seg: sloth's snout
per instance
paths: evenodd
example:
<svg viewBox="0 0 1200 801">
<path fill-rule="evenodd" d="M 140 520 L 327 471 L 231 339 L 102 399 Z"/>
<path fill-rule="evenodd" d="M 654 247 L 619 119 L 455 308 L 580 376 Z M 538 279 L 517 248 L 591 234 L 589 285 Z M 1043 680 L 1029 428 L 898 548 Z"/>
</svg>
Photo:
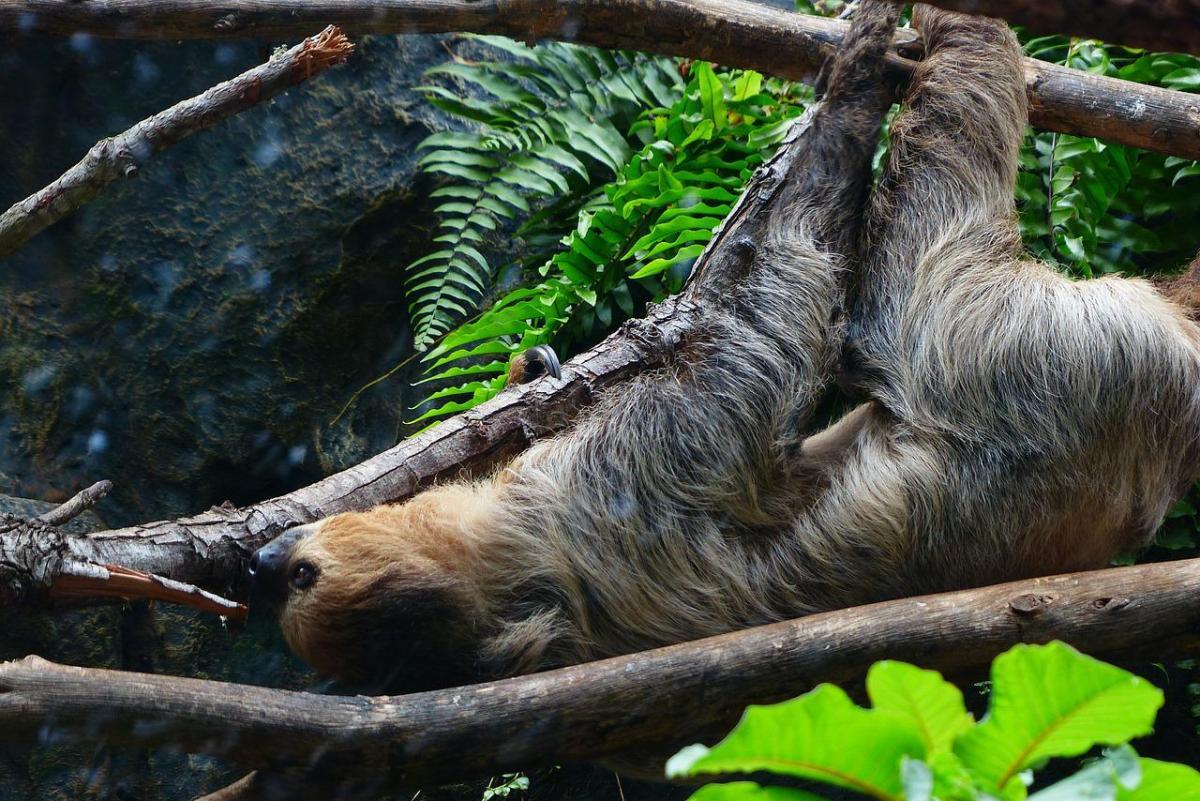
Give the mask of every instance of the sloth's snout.
<svg viewBox="0 0 1200 801">
<path fill-rule="evenodd" d="M 257 550 L 251 557 L 248 572 L 251 583 L 251 590 L 255 595 L 280 600 L 285 596 L 288 584 L 287 578 L 293 552 L 297 544 L 313 530 L 311 524 L 290 529 Z"/>
<path fill-rule="evenodd" d="M 282 573 L 283 566 L 286 562 L 287 555 L 282 548 L 275 547 L 275 543 L 270 543 L 255 552 L 251 559 L 249 567 L 249 573 L 252 579 L 257 583 L 270 581 L 272 577 Z"/>
</svg>

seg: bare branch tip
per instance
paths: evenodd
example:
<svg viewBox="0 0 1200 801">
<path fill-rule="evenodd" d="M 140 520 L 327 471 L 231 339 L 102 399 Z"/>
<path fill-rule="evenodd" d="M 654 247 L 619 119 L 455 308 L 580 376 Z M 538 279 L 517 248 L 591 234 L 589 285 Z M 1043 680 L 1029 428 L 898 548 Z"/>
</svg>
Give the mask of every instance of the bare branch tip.
<svg viewBox="0 0 1200 801">
<path fill-rule="evenodd" d="M 105 479 L 94 484 L 81 491 L 67 501 L 56 508 L 36 518 L 35 522 L 51 526 L 60 526 L 72 520 L 94 505 L 111 491 L 114 485 L 112 481 Z"/>
<path fill-rule="evenodd" d="M 354 52 L 355 45 L 340 28 L 334 25 L 329 25 L 322 31 L 304 42 L 297 56 L 296 61 L 318 69 L 322 69 L 342 63 Z"/>
</svg>

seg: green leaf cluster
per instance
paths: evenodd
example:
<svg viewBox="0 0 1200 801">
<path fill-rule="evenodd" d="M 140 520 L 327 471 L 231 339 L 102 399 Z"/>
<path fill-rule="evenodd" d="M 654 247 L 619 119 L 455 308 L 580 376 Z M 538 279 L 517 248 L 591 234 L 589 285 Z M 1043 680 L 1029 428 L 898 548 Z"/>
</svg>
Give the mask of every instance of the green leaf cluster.
<svg viewBox="0 0 1200 801">
<path fill-rule="evenodd" d="M 428 70 L 425 77 L 455 85 L 455 90 L 434 82 L 420 88 L 434 105 L 470 126 L 469 130 L 434 133 L 418 146 L 425 152 L 418 164 L 424 172 L 451 179 L 431 194 L 442 202 L 434 209 L 439 218 L 433 250 L 407 266 L 405 280 L 416 350 L 423 350 L 473 310 L 490 289 L 493 273 L 487 256 L 489 237 L 504 234 L 522 222 L 536 235 L 538 221 L 557 212 L 574 218 L 580 204 L 575 199 L 587 196 L 624 166 L 632 152 L 627 127 L 643 109 L 674 102 L 682 83 L 673 60 L 551 42 L 531 48 L 503 37 L 468 37 L 502 52 L 508 60 L 451 63 Z"/>
<path fill-rule="evenodd" d="M 1164 695 L 1140 677 L 1084 655 L 1061 642 L 1040 646 L 1019 645 L 997 658 L 992 665 L 990 707 L 979 723 L 968 713 L 961 692 L 935 672 L 888 660 L 872 666 L 866 682 L 871 708 L 858 707 L 839 687 L 824 684 L 797 699 L 770 706 L 750 706 L 733 732 L 711 748 L 698 745 L 684 749 L 667 764 L 669 776 L 720 778 L 693 794 L 690 801 L 821 801 L 818 793 L 763 782 L 730 781 L 728 777 L 746 773 L 776 777 L 781 785 L 800 780 L 815 788 L 827 784 L 879 801 L 1169 801 L 1200 801 L 1200 773 L 1185 766 L 1138 757 L 1127 741 L 1149 733 Z M 1033 790 L 1033 773 L 1053 758 L 1078 758 L 1099 745 L 1111 748 L 1067 779 Z"/>
<path fill-rule="evenodd" d="M 1051 132 L 1031 132 L 1024 147 L 1016 192 L 1026 244 L 1037 256 L 1085 278 L 1108 273 L 1148 273 L 1173 271 L 1196 251 L 1195 220 L 1200 218 L 1200 166 L 1196 162 L 1096 140 Z M 1185 91 L 1200 91 L 1200 58 L 1182 54 L 1158 54 L 1085 40 L 1054 36 L 1031 39 L 1024 44 L 1027 55 L 1093 73 Z"/>
<path fill-rule="evenodd" d="M 430 368 L 424 381 L 443 384 L 426 399 L 435 404 L 416 419 L 430 422 L 467 409 L 497 394 L 503 386 L 511 355 L 550 341 L 563 352 L 601 338 L 619 322 L 634 315 L 639 305 L 678 290 L 718 225 L 729 212 L 755 169 L 783 138 L 791 121 L 804 111 L 809 91 L 788 82 L 768 80 L 752 71 L 718 72 L 706 63 L 694 63 L 682 95 L 670 105 L 646 110 L 629 128 L 627 138 L 646 143 L 629 157 L 613 180 L 582 205 L 573 229 L 562 238 L 560 249 L 537 269 L 538 282 L 509 292 L 479 316 L 448 333 L 423 357 Z"/>
</svg>

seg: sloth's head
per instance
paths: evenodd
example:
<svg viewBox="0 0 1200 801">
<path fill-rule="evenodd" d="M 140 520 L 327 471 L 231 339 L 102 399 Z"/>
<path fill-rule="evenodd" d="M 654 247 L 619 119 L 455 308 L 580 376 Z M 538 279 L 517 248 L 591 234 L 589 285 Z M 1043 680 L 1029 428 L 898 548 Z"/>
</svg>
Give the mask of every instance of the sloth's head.
<svg viewBox="0 0 1200 801">
<path fill-rule="evenodd" d="M 420 495 L 404 505 L 377 508 L 365 513 L 343 514 L 289 530 L 255 552 L 250 567 L 253 598 L 276 605 L 283 634 L 292 649 L 322 674 L 356 687 L 389 692 L 412 691 L 455 685 L 479 678 L 478 646 L 485 607 L 472 567 L 476 562 L 463 526 L 463 514 L 475 500 L 467 488 L 449 486 Z"/>
</svg>

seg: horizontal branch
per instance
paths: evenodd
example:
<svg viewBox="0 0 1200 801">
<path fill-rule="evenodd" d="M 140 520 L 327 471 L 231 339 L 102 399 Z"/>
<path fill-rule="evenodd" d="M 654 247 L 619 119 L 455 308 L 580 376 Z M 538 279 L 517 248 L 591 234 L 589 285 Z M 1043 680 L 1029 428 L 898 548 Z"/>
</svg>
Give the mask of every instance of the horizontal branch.
<svg viewBox="0 0 1200 801">
<path fill-rule="evenodd" d="M 339 30 L 331 26 L 263 64 L 144 120 L 122 133 L 96 143 L 78 163 L 48 186 L 13 205 L 0 216 L 0 259 L 12 254 L 34 235 L 91 200 L 106 186 L 121 177 L 130 178 L 156 153 L 198 132 L 272 97 L 346 59 L 354 47 Z"/>
<path fill-rule="evenodd" d="M 71 3 L 58 0 L 0 0 L 0 32 L 24 31 L 68 35 L 82 31 L 101 36 L 154 39 L 249 37 L 286 37 L 307 34 L 332 21 L 355 33 L 427 33 L 465 31 L 508 35 L 519 40 L 561 39 L 608 48 L 630 49 L 696 58 L 800 80 L 810 80 L 849 27 L 845 22 L 783 11 L 745 0 L 227 0 L 212 4 L 183 0 L 91 0 Z M 1091 74 L 1027 58 L 1025 65 L 1032 124 L 1043 129 L 1101 138 L 1122 144 L 1189 158 L 1200 158 L 1200 97 Z M 1010 3 L 1016 8 L 1063 5 L 1015 0 L 988 0 L 992 12 L 1005 17 Z M 920 49 L 911 30 L 897 32 L 897 47 L 902 53 Z M 888 64 L 893 73 L 907 73 L 912 64 L 894 53 Z M 1086 31 L 1092 15 L 1074 14 L 1071 23 Z M 1197 0 L 1166 0 L 1158 5 L 1174 7 Z M 1100 6 L 1126 5 L 1132 0 L 1105 0 Z M 948 5 L 979 7 L 964 0 L 946 0 Z M 1077 0 L 1090 8 L 1098 4 Z M 1195 29 L 1195 23 L 1176 27 Z"/>
<path fill-rule="evenodd" d="M 695 326 L 707 299 L 724 294 L 746 270 L 772 204 L 796 155 L 793 144 L 808 125 L 803 119 L 793 127 L 787 141 L 759 171 L 696 263 L 691 281 L 682 293 L 651 309 L 645 319 L 631 320 L 601 344 L 563 365 L 561 379 L 546 379 L 511 388 L 490 401 L 351 468 L 295 492 L 244 508 L 216 507 L 197 516 L 92 533 L 87 536 L 71 535 L 55 528 L 13 520 L 0 527 L 0 606 L 47 601 L 56 579 L 72 572 L 72 564 L 117 565 L 236 596 L 248 554 L 287 528 L 345 511 L 362 511 L 379 504 L 403 500 L 435 482 L 483 473 L 513 458 L 536 439 L 562 429 L 605 388 L 662 361 Z"/>
<path fill-rule="evenodd" d="M 1200 53 L 1200 0 L 925 0 L 941 7 L 967 13 L 1003 18 L 1036 34 L 1064 34 L 1097 39 L 1160 51 Z"/>
<path fill-rule="evenodd" d="M 842 610 L 631 655 L 493 683 L 396 697 L 334 697 L 199 680 L 59 666 L 34 657 L 0 665 L 0 740 L 19 741 L 31 731 L 142 746 L 169 745 L 219 755 L 251 769 L 291 761 L 310 766 L 313 777 L 376 777 L 395 785 L 429 785 L 559 762 L 599 760 L 631 753 L 667 754 L 678 746 L 713 737 L 730 726 L 747 704 L 779 701 L 826 681 L 844 683 L 859 679 L 870 665 L 881 658 L 899 659 L 952 673 L 984 665 L 1015 643 L 1063 640 L 1097 656 L 1123 660 L 1152 652 L 1156 659 L 1200 650 L 1200 559 L 1036 579 Z"/>
</svg>

